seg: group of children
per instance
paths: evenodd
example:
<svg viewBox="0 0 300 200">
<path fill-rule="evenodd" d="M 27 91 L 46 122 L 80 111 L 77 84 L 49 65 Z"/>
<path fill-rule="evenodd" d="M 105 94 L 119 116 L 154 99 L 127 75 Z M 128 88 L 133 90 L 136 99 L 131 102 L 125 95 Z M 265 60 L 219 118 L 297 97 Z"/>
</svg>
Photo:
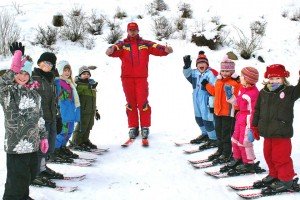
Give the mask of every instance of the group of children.
<svg viewBox="0 0 300 200">
<path fill-rule="evenodd" d="M 66 146 L 74 130 L 71 148 L 87 151 L 97 148 L 89 139 L 89 135 L 94 123 L 94 116 L 98 121 L 101 117 L 96 108 L 96 92 L 97 82 L 90 78 L 91 74 L 90 69 L 84 66 L 79 69 L 79 73 L 75 80 L 72 79 L 72 69 L 70 64 L 66 61 L 61 61 L 56 65 L 57 58 L 54 53 L 48 52 L 42 53 L 37 62 L 38 67 L 32 70 L 33 62 L 29 56 L 25 57 L 25 48 L 21 43 L 15 42 L 10 47 L 13 58 L 11 66 L 9 70 L 5 70 L 4 74 L 0 77 L 0 102 L 3 108 L 5 119 L 5 134 L 4 147 L 7 157 L 7 175 L 3 199 L 6 200 L 18 199 L 23 200 L 28 200 L 32 199 L 29 195 L 29 184 L 45 186 L 55 187 L 55 183 L 49 179 L 63 179 L 63 175 L 52 170 L 46 164 L 49 162 L 72 162 L 72 158 L 78 158 L 78 155 L 74 153 Z M 74 131 L 75 122 L 78 122 L 75 129 Z"/>
<path fill-rule="evenodd" d="M 285 191 L 293 187 L 295 173 L 291 156 L 291 138 L 293 135 L 293 111 L 294 103 L 300 96 L 300 82 L 295 86 L 291 86 L 287 80 L 289 73 L 282 64 L 274 64 L 267 67 L 264 77 L 267 81 L 262 90 L 259 91 L 256 86 L 259 79 L 259 73 L 257 69 L 253 67 L 243 67 L 239 76 L 235 72 L 235 62 L 227 57 L 222 60 L 219 75 L 209 65 L 208 60 L 203 51 L 200 51 L 196 62 L 196 69 L 191 69 L 191 60 L 189 55 L 183 57 L 184 64 L 183 71 L 185 77 L 193 86 L 193 95 L 194 109 L 196 121 L 202 133 L 200 136 L 190 141 L 193 144 L 205 143 L 198 148 L 201 150 L 211 148 L 217 146 L 217 151 L 207 158 L 215 164 L 227 164 L 219 169 L 222 172 L 235 173 L 239 174 L 248 173 L 255 173 L 256 168 L 255 157 L 253 146 L 254 139 L 259 140 L 260 136 L 264 137 L 264 144 L 263 150 L 265 159 L 269 169 L 269 174 L 264 178 L 253 185 L 257 187 L 270 186 L 262 192 L 269 192 L 273 193 Z"/>
</svg>

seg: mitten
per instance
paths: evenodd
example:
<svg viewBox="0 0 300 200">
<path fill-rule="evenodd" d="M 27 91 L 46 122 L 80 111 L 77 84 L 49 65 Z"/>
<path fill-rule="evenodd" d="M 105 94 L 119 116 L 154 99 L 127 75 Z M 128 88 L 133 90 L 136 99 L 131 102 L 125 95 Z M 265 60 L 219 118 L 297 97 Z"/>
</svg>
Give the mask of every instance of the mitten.
<svg viewBox="0 0 300 200">
<path fill-rule="evenodd" d="M 224 88 L 226 97 L 228 98 L 226 99 L 231 99 L 231 98 L 233 95 L 232 90 L 232 86 L 230 85 L 225 85 Z"/>
<path fill-rule="evenodd" d="M 12 62 L 11 67 L 12 68 L 10 68 L 13 72 L 18 73 L 20 72 L 22 67 L 26 61 L 28 59 L 24 58 L 22 61 L 22 52 L 20 50 L 16 50 L 14 53 Z"/>
<path fill-rule="evenodd" d="M 191 55 L 187 55 L 183 57 L 184 65 L 184 69 L 187 69 L 191 67 L 191 63 L 192 63 L 190 56 Z"/>
<path fill-rule="evenodd" d="M 204 79 L 203 79 L 201 83 L 201 84 L 205 89 L 206 85 L 210 82 L 208 80 Z"/>
<path fill-rule="evenodd" d="M 96 110 L 95 117 L 96 120 L 100 120 L 101 117 L 99 113 L 98 114 L 98 110 Z"/>
<path fill-rule="evenodd" d="M 10 50 L 13 56 L 16 50 L 20 50 L 22 53 L 23 56 L 25 51 L 25 47 L 24 45 L 23 47 L 21 42 L 17 43 L 19 42 L 13 42 L 10 46 Z"/>
<path fill-rule="evenodd" d="M 260 137 L 259 132 L 257 127 L 251 127 L 251 128 L 253 135 L 254 139 L 259 140 L 260 140 Z"/>
<path fill-rule="evenodd" d="M 49 147 L 48 140 L 49 139 L 42 139 L 40 142 L 40 151 L 41 149 L 42 153 L 46 154 L 44 153 L 47 153 Z"/>
<path fill-rule="evenodd" d="M 254 141 L 254 137 L 253 132 L 251 129 L 248 129 L 247 132 L 247 138 L 249 142 L 253 142 Z"/>
</svg>

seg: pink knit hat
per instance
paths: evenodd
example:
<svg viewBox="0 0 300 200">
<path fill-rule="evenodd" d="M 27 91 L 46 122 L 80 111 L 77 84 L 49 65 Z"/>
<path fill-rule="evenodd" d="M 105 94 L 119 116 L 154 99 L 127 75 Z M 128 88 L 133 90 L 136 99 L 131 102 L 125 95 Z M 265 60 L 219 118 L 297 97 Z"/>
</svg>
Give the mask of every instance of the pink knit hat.
<svg viewBox="0 0 300 200">
<path fill-rule="evenodd" d="M 221 68 L 220 70 L 235 71 L 235 63 L 230 59 L 229 59 L 227 55 L 223 58 L 223 59 L 221 63 Z"/>
</svg>

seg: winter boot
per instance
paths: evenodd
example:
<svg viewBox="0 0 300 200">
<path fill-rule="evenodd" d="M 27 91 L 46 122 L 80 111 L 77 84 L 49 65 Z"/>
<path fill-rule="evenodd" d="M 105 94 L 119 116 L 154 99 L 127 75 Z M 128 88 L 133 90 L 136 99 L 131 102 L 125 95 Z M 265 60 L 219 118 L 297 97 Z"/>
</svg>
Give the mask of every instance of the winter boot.
<svg viewBox="0 0 300 200">
<path fill-rule="evenodd" d="M 54 188 L 56 187 L 56 183 L 55 183 L 48 179 L 49 178 L 43 177 L 38 175 L 32 182 L 31 184 L 37 186 L 43 186 L 47 187 Z"/>
<path fill-rule="evenodd" d="M 255 164 L 253 163 L 249 164 L 251 163 L 244 163 L 246 164 L 241 164 L 235 167 L 235 169 L 232 169 L 228 171 L 228 175 L 231 176 L 242 174 L 249 173 L 255 173 Z"/>
<path fill-rule="evenodd" d="M 135 128 L 130 128 L 129 133 L 128 132 L 129 135 L 130 140 L 131 139 L 135 139 L 139 134 L 139 128 L 137 127 L 133 127 Z"/>
<path fill-rule="evenodd" d="M 61 152 L 59 152 L 69 158 L 74 159 L 80 158 L 79 157 L 79 155 L 74 153 L 71 151 L 70 150 L 70 149 L 64 146 L 64 147 L 61 148 Z"/>
<path fill-rule="evenodd" d="M 73 159 L 67 157 L 66 155 L 62 154 L 60 149 L 55 149 L 53 153 L 50 156 L 48 161 L 50 162 L 57 163 L 73 163 Z"/>
<path fill-rule="evenodd" d="M 73 147 L 74 150 L 81 151 L 91 152 L 91 148 L 85 144 L 84 143 L 74 146 Z"/>
<path fill-rule="evenodd" d="M 215 160 L 216 159 L 222 155 L 222 152 L 220 151 L 216 151 L 215 153 L 210 155 L 209 157 L 208 155 L 208 160 L 211 161 Z"/>
<path fill-rule="evenodd" d="M 278 180 L 280 181 L 273 182 L 269 187 L 262 189 L 262 194 L 265 194 L 266 195 L 279 193 L 290 190 L 293 190 L 293 180 L 289 181 L 282 181 Z"/>
<path fill-rule="evenodd" d="M 200 146 L 199 145 L 199 150 L 202 151 L 207 149 L 211 149 L 212 148 L 217 147 L 217 141 L 216 140 L 212 140 L 208 139 L 206 143 Z"/>
<path fill-rule="evenodd" d="M 266 177 L 261 180 L 254 182 L 253 187 L 257 189 L 263 188 L 269 186 L 273 183 L 278 181 L 278 179 L 273 177 L 269 175 L 266 176 Z"/>
<path fill-rule="evenodd" d="M 90 149 L 97 149 L 97 145 L 93 144 L 89 139 L 86 143 L 85 141 L 85 146 L 86 144 L 89 148 L 90 146 Z"/>
<path fill-rule="evenodd" d="M 205 142 L 209 139 L 208 136 L 209 135 L 201 135 L 196 138 L 190 141 L 191 144 L 200 144 Z"/>
<path fill-rule="evenodd" d="M 147 139 L 149 134 L 149 128 L 147 127 L 142 127 L 141 130 L 141 134 L 143 139 Z"/>
<path fill-rule="evenodd" d="M 231 170 L 236 168 L 238 165 L 242 163 L 242 160 L 240 159 L 235 159 L 233 160 L 223 167 L 220 168 L 220 172 L 225 173 L 223 172 L 227 172 Z"/>
</svg>

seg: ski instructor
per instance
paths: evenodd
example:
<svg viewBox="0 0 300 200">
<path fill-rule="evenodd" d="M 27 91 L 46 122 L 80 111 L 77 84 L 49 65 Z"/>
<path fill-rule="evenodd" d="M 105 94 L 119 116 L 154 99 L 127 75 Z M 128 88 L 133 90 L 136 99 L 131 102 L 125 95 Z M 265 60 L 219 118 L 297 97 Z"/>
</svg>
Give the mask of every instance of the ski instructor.
<svg viewBox="0 0 300 200">
<path fill-rule="evenodd" d="M 151 54 L 157 56 L 165 56 L 173 52 L 172 47 L 160 45 L 154 42 L 142 39 L 139 35 L 139 28 L 137 23 L 132 22 L 127 25 L 127 31 L 128 35 L 127 38 L 111 46 L 106 50 L 106 54 L 111 57 L 118 57 L 122 60 L 121 71 L 121 78 L 123 90 L 127 101 L 126 108 L 126 112 L 128 117 L 129 137 L 128 143 L 132 142 L 139 134 L 139 125 L 141 128 L 141 132 L 143 145 L 147 146 L 148 142 L 149 128 L 151 124 L 151 108 L 148 101 L 148 83 L 147 79 L 148 75 L 148 69 L 149 55 Z"/>
</svg>

